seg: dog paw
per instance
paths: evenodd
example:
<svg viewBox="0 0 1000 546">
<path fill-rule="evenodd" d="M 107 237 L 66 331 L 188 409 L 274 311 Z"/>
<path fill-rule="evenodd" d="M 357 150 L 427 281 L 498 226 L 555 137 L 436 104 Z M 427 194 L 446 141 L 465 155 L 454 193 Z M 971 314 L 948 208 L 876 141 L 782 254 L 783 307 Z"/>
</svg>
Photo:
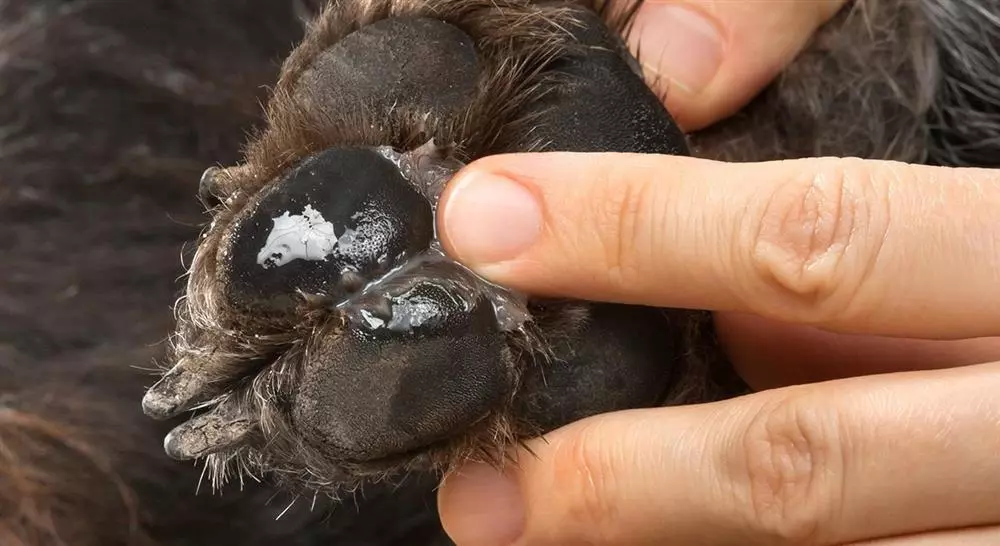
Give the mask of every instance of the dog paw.
<svg viewBox="0 0 1000 546">
<path fill-rule="evenodd" d="M 680 383 L 706 367 L 699 348 L 711 342 L 707 313 L 547 299 L 516 293 L 482 279 L 443 253 L 435 233 L 435 205 L 444 185 L 467 161 L 495 153 L 548 150 L 686 153 L 684 137 L 661 104 L 642 81 L 618 37 L 595 12 L 575 4 L 441 0 L 425 3 L 388 1 L 339 3 L 323 12 L 286 62 L 268 109 L 268 126 L 250 143 L 244 165 L 206 170 L 199 195 L 213 207 L 213 220 L 199 242 L 179 304 L 171 367 L 143 397 L 144 413 L 159 420 L 195 412 L 167 436 L 164 449 L 177 459 L 205 458 L 217 486 L 233 471 L 273 475 L 289 486 L 329 492 L 407 470 L 444 470 L 469 457 L 499 463 L 509 445 L 588 415 L 676 400 Z"/>
</svg>

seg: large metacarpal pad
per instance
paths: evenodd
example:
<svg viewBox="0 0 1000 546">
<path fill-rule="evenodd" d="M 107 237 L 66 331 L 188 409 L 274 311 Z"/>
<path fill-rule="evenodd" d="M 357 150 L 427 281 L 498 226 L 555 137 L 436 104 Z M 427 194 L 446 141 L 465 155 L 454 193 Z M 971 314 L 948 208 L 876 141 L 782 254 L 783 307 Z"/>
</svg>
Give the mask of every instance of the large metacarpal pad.
<svg viewBox="0 0 1000 546">
<path fill-rule="evenodd" d="M 467 429 L 502 405 L 513 386 L 513 366 L 501 332 L 497 329 L 495 316 L 488 300 L 458 301 L 439 284 L 424 280 L 389 298 L 383 313 L 361 307 L 351 322 L 356 326 L 344 335 L 319 336 L 305 358 L 304 370 L 295 400 L 293 418 L 297 428 L 316 449 L 332 459 L 360 462 L 410 453 L 448 438 L 454 431 Z"/>
</svg>

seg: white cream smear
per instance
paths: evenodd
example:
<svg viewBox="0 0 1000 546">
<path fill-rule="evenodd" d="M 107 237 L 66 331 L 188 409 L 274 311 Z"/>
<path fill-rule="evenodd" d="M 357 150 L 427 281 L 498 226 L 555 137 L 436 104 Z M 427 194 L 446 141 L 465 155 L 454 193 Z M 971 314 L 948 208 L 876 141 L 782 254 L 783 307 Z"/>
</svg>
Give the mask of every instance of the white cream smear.
<svg viewBox="0 0 1000 546">
<path fill-rule="evenodd" d="M 354 242 L 355 232 L 347 227 L 344 233 L 338 236 L 332 223 L 325 220 L 320 212 L 307 205 L 301 214 L 293 215 L 288 211 L 273 219 L 273 226 L 263 247 L 258 254 L 257 263 L 265 268 L 279 267 L 297 259 L 315 261 L 325 261 L 337 247 L 348 247 Z"/>
</svg>

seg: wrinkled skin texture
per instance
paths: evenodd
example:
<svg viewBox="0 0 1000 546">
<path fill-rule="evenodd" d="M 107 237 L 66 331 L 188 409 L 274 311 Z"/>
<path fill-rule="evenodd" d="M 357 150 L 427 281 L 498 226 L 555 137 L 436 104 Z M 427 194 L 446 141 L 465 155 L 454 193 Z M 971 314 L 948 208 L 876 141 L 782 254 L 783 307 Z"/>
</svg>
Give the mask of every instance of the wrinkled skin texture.
<svg viewBox="0 0 1000 546">
<path fill-rule="evenodd" d="M 201 468 L 169 460 L 162 450 L 162 437 L 189 416 L 158 423 L 143 416 L 137 400 L 155 380 L 151 360 L 171 363 L 161 343 L 173 328 L 169 308 L 178 292 L 175 280 L 191 262 L 191 247 L 207 218 L 195 200 L 204 167 L 239 165 L 246 130 L 264 127 L 259 105 L 278 78 L 280 62 L 303 36 L 300 18 L 315 6 L 254 0 L 204 0 L 200 2 L 6 2 L 0 4 L 0 207 L 7 258 L 0 286 L 0 543 L 16 545 L 233 544 L 446 544 L 434 512 L 433 476 L 410 474 L 400 487 L 366 484 L 363 493 L 338 505 L 304 496 L 275 521 L 294 497 L 280 493 L 269 476 L 230 485 L 213 496 L 207 483 L 195 494 Z M 976 10 L 998 11 L 994 2 L 872 2 L 866 14 L 846 12 L 827 27 L 782 77 L 738 116 L 690 138 L 692 154 L 736 161 L 833 154 L 955 165 L 997 166 L 1000 128 L 1000 63 L 983 44 L 1000 45 L 997 28 Z M 703 370 L 681 360 L 675 369 L 676 397 L 663 403 L 692 402 L 718 396 Z M 525 391 L 544 397 L 544 390 L 528 386 Z M 552 415 L 553 424 L 575 416 Z M 587 381 L 567 373 L 563 381 Z"/>
</svg>

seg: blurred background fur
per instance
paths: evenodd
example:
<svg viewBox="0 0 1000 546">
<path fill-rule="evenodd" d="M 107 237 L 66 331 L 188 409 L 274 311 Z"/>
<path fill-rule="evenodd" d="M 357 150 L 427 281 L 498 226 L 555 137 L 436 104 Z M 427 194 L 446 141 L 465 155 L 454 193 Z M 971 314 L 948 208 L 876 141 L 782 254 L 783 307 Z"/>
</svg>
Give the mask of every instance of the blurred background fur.
<svg viewBox="0 0 1000 546">
<path fill-rule="evenodd" d="M 0 542 L 3 546 L 236 545 L 400 545 L 445 544 L 435 513 L 433 482 L 420 476 L 366 489 L 337 506 L 288 497 L 265 483 L 250 482 L 214 493 L 206 486 L 196 493 L 201 467 L 171 461 L 163 454 L 161 438 L 177 422 L 157 423 L 142 416 L 138 401 L 153 379 L 151 368 L 173 326 L 170 307 L 181 289 L 182 260 L 207 217 L 196 199 L 199 176 L 206 166 L 237 164 L 246 134 L 261 123 L 262 103 L 283 59 L 303 35 L 303 23 L 317 10 L 320 0 L 0 0 L 0 244 L 6 257 L 0 272 Z M 845 155 L 947 165 L 999 166 L 1000 150 L 1000 0 L 860 0 L 845 7 L 777 81 L 735 117 L 690 137 L 695 155 L 738 162 L 820 155 Z"/>
</svg>

